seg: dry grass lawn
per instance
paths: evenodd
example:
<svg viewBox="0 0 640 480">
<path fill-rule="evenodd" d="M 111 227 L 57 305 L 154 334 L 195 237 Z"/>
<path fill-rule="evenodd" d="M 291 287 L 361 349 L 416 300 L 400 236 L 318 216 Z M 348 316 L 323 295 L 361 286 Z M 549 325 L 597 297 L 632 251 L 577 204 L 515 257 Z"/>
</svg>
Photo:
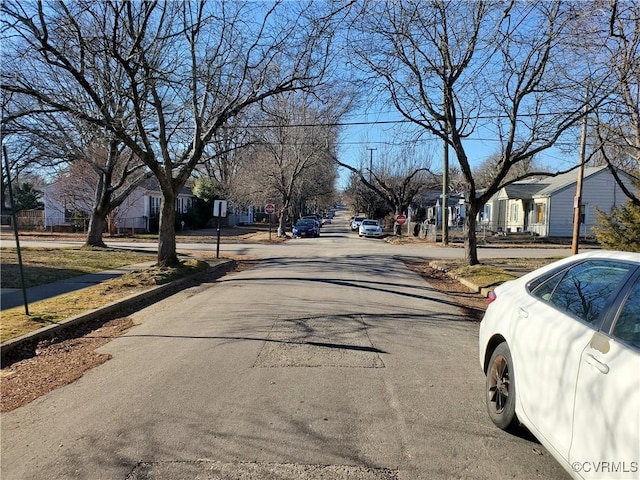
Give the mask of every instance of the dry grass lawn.
<svg viewBox="0 0 640 480">
<path fill-rule="evenodd" d="M 29 315 L 25 315 L 25 310 L 23 306 L 13 308 L 2 311 L 2 321 L 0 325 L 0 341 L 3 342 L 39 329 L 48 325 L 61 322 L 71 317 L 103 306 L 134 294 L 185 276 L 205 271 L 209 267 L 207 262 L 195 260 L 188 260 L 179 266 L 171 268 L 163 268 L 153 267 L 139 271 L 130 273 L 78 291 L 29 304 Z"/>
</svg>

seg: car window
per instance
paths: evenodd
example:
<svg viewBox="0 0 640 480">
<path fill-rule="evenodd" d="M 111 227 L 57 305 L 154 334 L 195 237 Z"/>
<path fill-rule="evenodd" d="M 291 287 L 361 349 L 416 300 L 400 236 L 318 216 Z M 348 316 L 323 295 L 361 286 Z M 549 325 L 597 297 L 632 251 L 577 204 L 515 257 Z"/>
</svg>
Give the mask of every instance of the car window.
<svg viewBox="0 0 640 480">
<path fill-rule="evenodd" d="M 640 350 L 640 281 L 638 279 L 628 295 L 617 319 L 612 332 L 612 336 Z"/>
<path fill-rule="evenodd" d="M 533 295 L 552 304 L 559 309 L 575 316 L 590 324 L 596 324 L 609 301 L 612 294 L 617 292 L 619 285 L 633 267 L 627 263 L 603 260 L 592 260 L 583 262 L 544 281 L 532 291 Z"/>
<path fill-rule="evenodd" d="M 562 272 L 556 274 L 548 279 L 541 282 L 536 281 L 532 282 L 533 290 L 532 291 L 533 295 L 545 301 L 549 301 L 553 292 L 557 285 L 562 279 L 566 272 L 562 270 Z"/>
</svg>

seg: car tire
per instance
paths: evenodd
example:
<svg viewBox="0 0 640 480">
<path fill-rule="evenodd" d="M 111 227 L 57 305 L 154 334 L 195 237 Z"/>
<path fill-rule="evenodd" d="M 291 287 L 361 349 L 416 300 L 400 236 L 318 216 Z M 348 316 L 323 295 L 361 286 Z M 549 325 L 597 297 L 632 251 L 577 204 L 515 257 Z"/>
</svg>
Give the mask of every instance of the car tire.
<svg viewBox="0 0 640 480">
<path fill-rule="evenodd" d="M 519 422 L 515 413 L 516 397 L 516 389 L 512 358 L 507 344 L 505 342 L 498 344 L 491 357 L 488 366 L 486 378 L 486 405 L 489 416 L 495 425 L 504 430 L 511 430 L 519 426 Z"/>
</svg>

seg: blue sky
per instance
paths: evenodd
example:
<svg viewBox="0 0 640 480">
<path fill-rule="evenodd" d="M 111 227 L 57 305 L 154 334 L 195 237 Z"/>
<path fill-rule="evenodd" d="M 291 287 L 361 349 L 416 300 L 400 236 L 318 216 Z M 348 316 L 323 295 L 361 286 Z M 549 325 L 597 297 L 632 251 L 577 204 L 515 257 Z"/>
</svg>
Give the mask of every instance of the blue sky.
<svg viewBox="0 0 640 480">
<path fill-rule="evenodd" d="M 408 124 L 393 124 L 402 120 L 399 113 L 391 111 L 388 107 L 376 112 L 355 112 L 345 117 L 338 152 L 339 160 L 357 168 L 364 162 L 368 162 L 371 154 L 370 149 L 374 149 L 373 156 L 375 163 L 376 156 L 386 149 L 400 148 L 401 135 L 398 131 L 399 126 L 406 128 Z M 477 166 L 500 149 L 498 134 L 486 126 L 479 127 L 476 133 L 464 142 L 472 167 Z M 564 145 L 572 145 L 563 151 L 555 146 L 537 157 L 538 164 L 551 170 L 564 170 L 578 163 L 578 141 L 576 132 L 575 144 L 573 139 L 565 139 Z M 431 151 L 433 170 L 440 173 L 442 169 L 442 140 L 424 135 L 418 142 Z M 350 173 L 346 168 L 339 168 L 338 189 L 344 189 L 347 185 Z M 454 154 L 450 149 L 449 160 L 451 166 L 458 165 Z"/>
</svg>

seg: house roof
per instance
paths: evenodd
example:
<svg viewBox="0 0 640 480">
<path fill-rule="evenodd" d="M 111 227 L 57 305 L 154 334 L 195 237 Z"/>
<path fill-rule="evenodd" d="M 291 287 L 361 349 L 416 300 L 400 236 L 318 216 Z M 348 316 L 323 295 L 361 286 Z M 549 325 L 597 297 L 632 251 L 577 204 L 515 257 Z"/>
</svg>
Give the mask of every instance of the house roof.
<svg viewBox="0 0 640 480">
<path fill-rule="evenodd" d="M 148 191 L 161 193 L 160 187 L 158 181 L 155 177 L 151 177 L 141 182 L 140 187 Z M 193 196 L 191 189 L 187 187 L 183 187 L 178 195 L 184 195 Z"/>
<path fill-rule="evenodd" d="M 538 191 L 534 196 L 549 196 L 554 193 L 576 183 L 577 181 L 577 170 L 553 177 L 549 177 L 548 185 Z M 604 166 L 594 167 L 584 167 L 584 178 L 586 178 L 608 168 L 605 164 Z"/>
<path fill-rule="evenodd" d="M 508 185 L 503 188 L 508 199 L 532 199 L 534 195 L 543 189 L 548 186 L 548 183 L 541 183 L 537 180 L 534 182 L 520 182 Z"/>
<path fill-rule="evenodd" d="M 565 188 L 575 184 L 577 181 L 577 170 L 572 170 L 570 172 L 555 176 L 531 178 L 516 182 L 508 185 L 503 188 L 505 195 L 510 199 L 532 199 L 536 197 L 547 197 Z M 607 169 L 607 166 L 600 166 L 596 167 L 584 167 L 584 179 Z"/>
</svg>

